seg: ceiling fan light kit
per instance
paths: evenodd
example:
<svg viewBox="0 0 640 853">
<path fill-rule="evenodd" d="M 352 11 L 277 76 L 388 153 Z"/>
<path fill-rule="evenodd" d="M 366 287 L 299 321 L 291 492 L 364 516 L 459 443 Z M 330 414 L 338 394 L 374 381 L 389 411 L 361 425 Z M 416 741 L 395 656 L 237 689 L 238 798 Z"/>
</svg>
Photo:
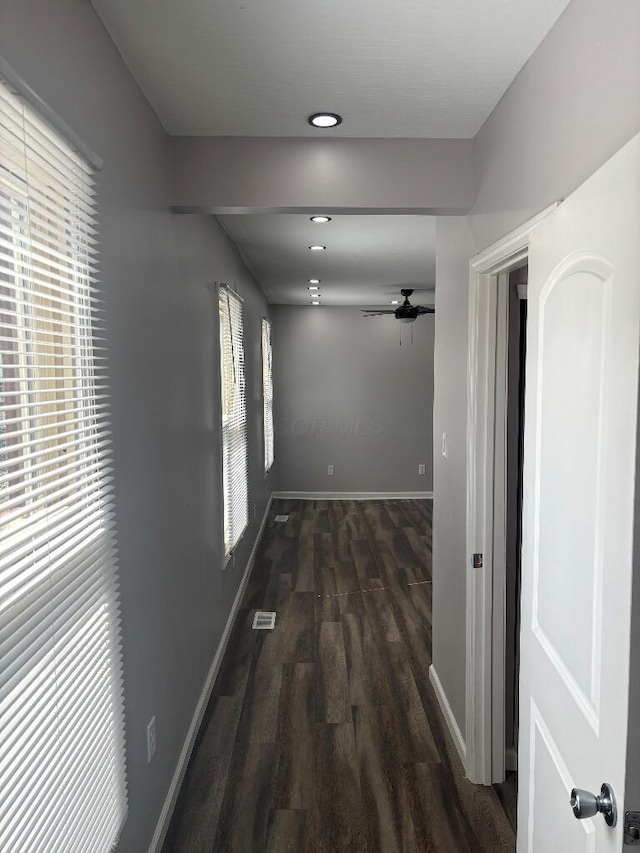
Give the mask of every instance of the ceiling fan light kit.
<svg viewBox="0 0 640 853">
<path fill-rule="evenodd" d="M 364 317 L 388 315 L 394 315 L 396 319 L 405 322 L 413 322 L 419 316 L 435 313 L 435 308 L 430 306 L 417 306 L 410 303 L 409 298 L 414 293 L 413 289 L 403 288 L 400 292 L 404 298 L 404 302 L 398 307 L 394 309 L 361 309 Z M 397 304 L 397 300 L 393 300 L 391 304 Z"/>
<path fill-rule="evenodd" d="M 364 317 L 392 315 L 403 324 L 410 324 L 414 323 L 418 316 L 435 313 L 435 308 L 430 306 L 415 306 L 410 303 L 409 298 L 413 293 L 413 289 L 404 288 L 400 291 L 405 301 L 398 308 L 392 309 L 361 309 Z M 397 304 L 398 300 L 392 300 L 391 305 Z M 411 344 L 413 344 L 413 328 L 411 334 Z M 402 345 L 402 338 L 400 338 L 400 345 Z"/>
</svg>

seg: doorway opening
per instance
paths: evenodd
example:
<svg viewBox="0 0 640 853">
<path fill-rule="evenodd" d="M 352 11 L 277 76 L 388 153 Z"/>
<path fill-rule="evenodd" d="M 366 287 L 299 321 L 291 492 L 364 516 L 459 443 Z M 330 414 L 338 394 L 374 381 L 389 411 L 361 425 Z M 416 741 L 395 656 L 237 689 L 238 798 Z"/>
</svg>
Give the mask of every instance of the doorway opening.
<svg viewBox="0 0 640 853">
<path fill-rule="evenodd" d="M 505 780 L 494 784 L 513 828 L 517 828 L 518 733 L 519 723 L 520 603 L 521 571 L 524 424 L 527 300 L 528 263 L 509 273 L 507 285 L 507 342 L 506 365 L 507 370 L 506 423 L 505 577 L 504 694 L 504 758 Z"/>
<path fill-rule="evenodd" d="M 466 769 L 471 782 L 496 786 L 515 822 L 517 799 L 517 772 L 520 560 L 522 488 L 522 438 L 524 422 L 524 368 L 526 340 L 526 300 L 520 298 L 526 291 L 529 237 L 534 227 L 558 206 L 554 205 L 470 262 L 468 384 L 467 503 L 467 618 Z"/>
</svg>

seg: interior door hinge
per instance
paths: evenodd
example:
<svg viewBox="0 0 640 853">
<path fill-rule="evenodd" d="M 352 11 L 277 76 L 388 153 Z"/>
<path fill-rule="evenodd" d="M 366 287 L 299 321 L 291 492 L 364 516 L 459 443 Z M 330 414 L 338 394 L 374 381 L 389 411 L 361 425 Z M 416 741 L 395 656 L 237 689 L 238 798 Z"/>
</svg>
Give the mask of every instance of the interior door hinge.
<svg viewBox="0 0 640 853">
<path fill-rule="evenodd" d="M 624 844 L 630 846 L 640 846 L 640 812 L 636 811 L 625 811 L 624 828 Z"/>
<path fill-rule="evenodd" d="M 474 553 L 472 560 L 473 568 L 483 568 L 483 553 Z"/>
</svg>

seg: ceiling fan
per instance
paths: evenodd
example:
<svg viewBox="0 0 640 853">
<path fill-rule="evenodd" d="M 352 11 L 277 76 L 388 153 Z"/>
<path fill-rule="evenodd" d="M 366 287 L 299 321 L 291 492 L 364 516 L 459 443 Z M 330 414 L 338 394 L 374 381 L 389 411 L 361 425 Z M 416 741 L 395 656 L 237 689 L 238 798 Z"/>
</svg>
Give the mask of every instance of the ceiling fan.
<svg viewBox="0 0 640 853">
<path fill-rule="evenodd" d="M 401 289 L 401 293 L 404 298 L 404 303 L 395 309 L 361 309 L 364 317 L 369 317 L 387 315 L 394 315 L 397 320 L 406 323 L 413 323 L 419 315 L 435 314 L 435 307 L 419 306 L 415 306 L 410 303 L 409 298 L 413 293 L 413 289 L 405 289 Z"/>
</svg>

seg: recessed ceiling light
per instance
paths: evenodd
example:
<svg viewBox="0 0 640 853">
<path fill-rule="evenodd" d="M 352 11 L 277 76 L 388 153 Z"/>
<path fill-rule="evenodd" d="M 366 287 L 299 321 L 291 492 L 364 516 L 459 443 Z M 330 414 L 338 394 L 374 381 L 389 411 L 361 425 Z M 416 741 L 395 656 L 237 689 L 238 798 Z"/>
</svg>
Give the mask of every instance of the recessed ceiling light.
<svg viewBox="0 0 640 853">
<path fill-rule="evenodd" d="M 312 301 L 312 305 L 320 305 L 320 302 L 316 300 L 314 301 Z"/>
<path fill-rule="evenodd" d="M 342 118 L 338 114 L 321 112 L 314 114 L 308 117 L 309 124 L 318 128 L 329 128 L 337 126 L 342 122 Z"/>
<path fill-rule="evenodd" d="M 316 285 L 312 286 L 310 286 L 307 288 L 311 291 L 316 291 L 318 290 L 318 286 Z"/>
<path fill-rule="evenodd" d="M 390 304 L 395 305 L 399 304 L 399 300 L 392 300 L 390 303 Z"/>
<path fill-rule="evenodd" d="M 326 250 L 326 246 L 322 245 L 313 245 L 309 246 L 309 249 L 313 251 L 317 251 Z"/>
<path fill-rule="evenodd" d="M 321 281 L 322 280 L 316 279 L 311 279 L 307 281 L 309 281 L 309 284 L 314 285 L 318 285 Z"/>
<path fill-rule="evenodd" d="M 310 217 L 310 221 L 314 223 L 319 224 L 327 223 L 331 221 L 331 217 L 323 215 L 315 215 Z"/>
</svg>

